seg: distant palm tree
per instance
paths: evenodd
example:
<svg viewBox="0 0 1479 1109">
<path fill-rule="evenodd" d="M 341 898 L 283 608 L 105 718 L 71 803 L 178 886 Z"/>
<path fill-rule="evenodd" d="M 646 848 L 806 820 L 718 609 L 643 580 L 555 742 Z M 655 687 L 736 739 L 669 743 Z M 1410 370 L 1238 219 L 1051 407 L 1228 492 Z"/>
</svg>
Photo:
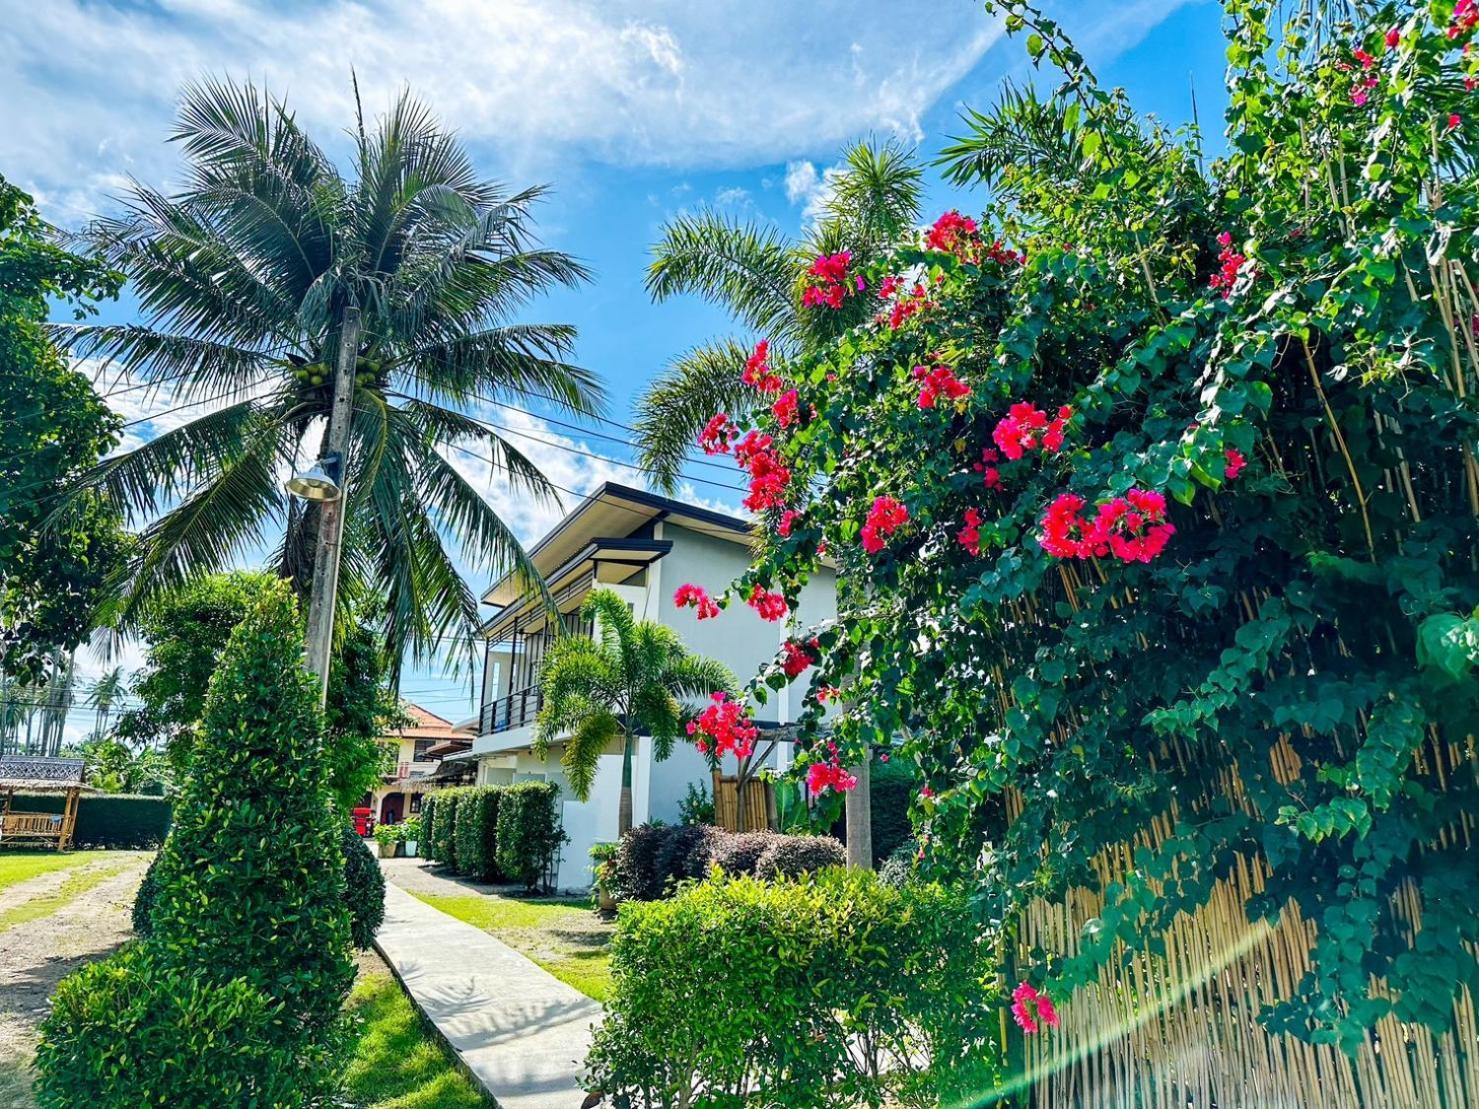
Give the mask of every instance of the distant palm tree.
<svg viewBox="0 0 1479 1109">
<path fill-rule="evenodd" d="M 120 664 L 104 672 L 88 684 L 84 703 L 95 710 L 94 734 L 101 735 L 107 732 L 113 711 L 127 694 L 127 682 L 124 676 L 123 668 Z"/>
<path fill-rule="evenodd" d="M 706 422 L 717 410 L 742 417 L 756 401 L 755 392 L 740 383 L 740 374 L 757 339 L 765 337 L 782 360 L 837 337 L 875 309 L 862 297 L 850 299 L 842 311 L 804 310 L 801 306 L 802 276 L 818 255 L 847 251 L 864 264 L 888 248 L 919 219 L 921 171 L 909 153 L 891 143 L 878 147 L 863 143 L 849 151 L 842 171 L 831 182 L 822 217 L 800 242 L 790 242 L 774 226 L 739 223 L 712 211 L 678 217 L 665 227 L 647 276 L 647 289 L 656 301 L 691 292 L 726 307 L 750 334 L 744 339 L 728 337 L 706 343 L 680 356 L 648 388 L 638 401 L 636 424 L 643 465 L 652 471 L 657 484 L 670 492 L 676 487 L 686 456 Z"/>
<path fill-rule="evenodd" d="M 618 833 L 624 835 L 633 824 L 632 763 L 636 739 L 650 735 L 657 760 L 665 760 L 685 731 L 684 699 L 705 697 L 717 690 L 736 691 L 736 678 L 722 663 L 689 652 L 672 630 L 656 622 L 635 620 L 627 603 L 611 590 L 597 588 L 586 597 L 581 615 L 596 622 L 598 638 L 570 635 L 552 645 L 541 674 L 543 703 L 537 722 L 535 749 L 543 754 L 553 742 L 564 740 L 562 764 L 576 798 L 587 800 L 600 756 L 619 739 L 623 758 Z"/>
<path fill-rule="evenodd" d="M 343 321 L 351 305 L 363 314 L 352 424 L 342 589 L 387 598 L 388 646 L 397 668 L 405 646 L 425 658 L 450 631 L 468 637 L 476 624 L 476 597 L 457 572 L 447 536 L 486 573 L 511 568 L 534 573 L 515 534 L 449 461 L 449 448 L 460 441 L 476 445 L 518 490 L 553 499 L 554 488 L 517 447 L 457 409 L 477 397 L 521 401 L 538 397 L 579 415 L 600 410 L 602 393 L 593 375 L 566 362 L 575 333 L 569 325 L 511 322 L 529 300 L 557 285 L 575 286 L 588 276 L 580 262 L 534 243 L 530 212 L 542 189 L 511 192 L 478 176 L 463 146 L 407 94 L 369 132 L 357 112 L 352 179 L 345 179 L 282 103 L 249 85 L 210 82 L 187 88 L 174 134 L 187 156 L 187 185 L 173 196 L 136 183 L 128 192 L 126 215 L 96 222 L 84 236 L 130 278 L 146 323 L 60 326 L 59 338 L 79 356 L 97 356 L 149 382 L 173 382 L 180 400 L 226 399 L 226 405 L 103 462 L 85 480 L 147 526 L 118 591 L 124 623 L 153 597 L 227 565 L 270 524 L 280 529 L 279 564 L 304 593 L 310 580 L 319 512 L 285 496 L 282 478 L 295 464 L 319 455 Z"/>
</svg>

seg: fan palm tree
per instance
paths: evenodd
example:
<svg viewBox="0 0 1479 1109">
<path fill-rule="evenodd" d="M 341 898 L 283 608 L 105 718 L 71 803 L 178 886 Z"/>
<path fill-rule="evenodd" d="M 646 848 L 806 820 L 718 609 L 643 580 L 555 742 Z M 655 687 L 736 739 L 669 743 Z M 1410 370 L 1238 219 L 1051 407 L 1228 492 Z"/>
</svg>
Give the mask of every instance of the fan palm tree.
<svg viewBox="0 0 1479 1109">
<path fill-rule="evenodd" d="M 174 134 L 187 158 L 186 185 L 172 196 L 137 183 L 128 190 L 125 215 L 97 222 L 82 236 L 131 279 L 145 323 L 59 326 L 59 339 L 78 356 L 96 357 L 150 383 L 172 382 L 178 401 L 220 401 L 223 406 L 99 464 L 83 480 L 144 525 L 136 553 L 116 584 L 120 621 L 134 620 L 150 599 L 227 565 L 271 523 L 282 537 L 275 559 L 305 594 L 310 581 L 319 514 L 284 495 L 284 474 L 321 451 L 342 324 L 351 306 L 363 317 L 346 473 L 348 492 L 341 587 L 351 594 L 384 596 L 388 618 L 387 647 L 397 669 L 405 647 L 425 658 L 450 631 L 468 635 L 476 624 L 476 599 L 456 569 L 448 538 L 484 571 L 533 570 L 513 532 L 447 458 L 450 446 L 467 442 L 491 460 L 515 489 L 547 500 L 555 490 L 523 452 L 458 409 L 476 398 L 518 401 L 538 397 L 579 415 L 601 410 L 601 389 L 591 374 L 566 362 L 575 333 L 571 326 L 510 321 L 532 298 L 556 285 L 575 286 L 588 277 L 582 264 L 533 240 L 530 212 L 542 189 L 511 192 L 478 176 L 463 146 L 406 93 L 369 129 L 358 111 L 351 177 L 344 177 L 281 102 L 249 85 L 209 82 L 186 89 Z"/>
<path fill-rule="evenodd" d="M 680 216 L 664 227 L 645 285 L 656 302 L 691 292 L 726 307 L 752 337 L 715 339 L 679 356 L 649 387 L 637 403 L 636 427 L 642 447 L 641 461 L 665 491 L 674 491 L 686 456 L 708 419 L 719 409 L 740 417 L 755 403 L 754 391 L 740 384 L 740 374 L 757 337 L 767 338 L 781 360 L 834 338 L 863 319 L 870 310 L 864 298 L 852 298 L 841 312 L 804 311 L 801 306 L 804 273 L 818 255 L 846 250 L 864 263 L 888 248 L 918 220 L 922 172 L 910 153 L 891 143 L 878 146 L 861 143 L 848 152 L 843 169 L 832 181 L 822 216 L 800 241 L 791 242 L 772 226 L 741 223 L 712 211 Z"/>
<path fill-rule="evenodd" d="M 552 645 L 541 672 L 542 706 L 536 724 L 535 750 L 544 755 L 551 743 L 565 740 L 561 762 L 575 796 L 587 800 L 600 756 L 619 738 L 623 757 L 618 832 L 624 836 L 633 823 L 632 766 L 634 744 L 639 736 L 650 735 L 657 760 L 665 760 L 684 731 L 687 716 L 683 699 L 705 697 L 716 690 L 736 691 L 736 678 L 722 663 L 688 651 L 674 631 L 656 622 L 635 620 L 627 603 L 609 588 L 591 591 L 582 605 L 581 616 L 596 622 L 597 637 L 566 636 Z"/>
</svg>

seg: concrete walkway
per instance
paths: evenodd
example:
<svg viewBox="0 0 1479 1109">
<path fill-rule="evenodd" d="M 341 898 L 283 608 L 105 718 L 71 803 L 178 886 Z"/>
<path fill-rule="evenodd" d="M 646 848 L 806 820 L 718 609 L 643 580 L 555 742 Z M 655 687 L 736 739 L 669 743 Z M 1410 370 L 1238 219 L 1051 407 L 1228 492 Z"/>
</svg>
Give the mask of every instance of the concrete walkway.
<svg viewBox="0 0 1479 1109">
<path fill-rule="evenodd" d="M 417 1006 L 430 1019 L 502 1109 L 577 1109 L 585 1098 L 581 1076 L 594 1025 L 601 1018 L 602 1006 L 557 979 L 497 939 L 422 902 L 393 883 L 387 882 L 385 919 L 374 944 L 399 977 Z"/>
</svg>

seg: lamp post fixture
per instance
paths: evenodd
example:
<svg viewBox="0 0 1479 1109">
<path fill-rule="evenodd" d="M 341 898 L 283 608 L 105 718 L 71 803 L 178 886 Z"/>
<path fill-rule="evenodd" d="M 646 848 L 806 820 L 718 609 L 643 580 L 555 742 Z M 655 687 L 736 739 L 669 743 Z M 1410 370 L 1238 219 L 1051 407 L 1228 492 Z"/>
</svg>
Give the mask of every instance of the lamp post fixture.
<svg viewBox="0 0 1479 1109">
<path fill-rule="evenodd" d="M 346 308 L 340 330 L 333 394 L 325 453 L 311 469 L 290 478 L 286 484 L 289 493 L 319 505 L 320 518 L 309 604 L 304 666 L 318 679 L 320 707 L 326 702 L 345 508 L 343 463 L 347 453 L 353 402 L 355 369 L 359 351 L 360 319 L 357 307 Z"/>
</svg>

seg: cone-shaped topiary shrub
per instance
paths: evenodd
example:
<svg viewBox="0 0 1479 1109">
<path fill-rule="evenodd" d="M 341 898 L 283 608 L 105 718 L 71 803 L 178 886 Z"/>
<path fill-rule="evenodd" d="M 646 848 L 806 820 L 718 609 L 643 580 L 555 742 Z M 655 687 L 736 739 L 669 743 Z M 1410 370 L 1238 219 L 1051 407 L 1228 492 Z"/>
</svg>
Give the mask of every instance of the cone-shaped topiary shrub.
<svg viewBox="0 0 1479 1109">
<path fill-rule="evenodd" d="M 253 612 L 234 631 L 208 691 L 201 737 L 189 778 L 175 806 L 174 828 L 161 853 L 153 921 L 155 943 L 222 980 L 242 977 L 280 1001 L 309 1028 L 336 1018 L 354 974 L 349 955 L 350 918 L 344 903 L 343 855 L 321 755 L 322 721 L 313 680 L 303 669 L 300 623 L 295 602 L 285 586 L 267 591 Z"/>
<path fill-rule="evenodd" d="M 153 870 L 153 906 L 144 910 L 153 934 L 145 941 L 64 981 L 42 1033 L 38 1095 L 42 1105 L 298 1105 L 330 1095 L 339 1073 L 335 1049 L 342 1041 L 341 1006 L 353 977 L 340 825 L 332 809 L 321 745 L 322 724 L 314 684 L 302 669 L 302 637 L 295 603 L 285 584 L 269 590 L 234 632 L 210 684 L 202 730 L 171 832 Z"/>
</svg>

